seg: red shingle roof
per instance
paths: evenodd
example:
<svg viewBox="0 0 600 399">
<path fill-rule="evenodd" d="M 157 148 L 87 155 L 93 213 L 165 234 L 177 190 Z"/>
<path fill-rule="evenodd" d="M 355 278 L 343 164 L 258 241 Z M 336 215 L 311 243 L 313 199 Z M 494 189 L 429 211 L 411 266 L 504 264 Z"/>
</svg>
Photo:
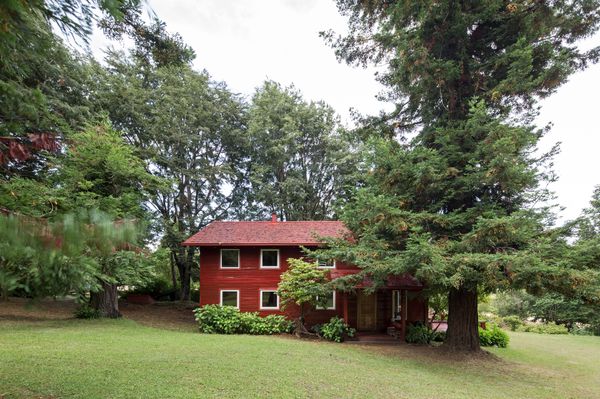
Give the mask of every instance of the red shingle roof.
<svg viewBox="0 0 600 399">
<path fill-rule="evenodd" d="M 319 237 L 333 237 L 340 238 L 350 233 L 341 221 L 291 221 L 283 222 L 261 221 L 216 221 L 211 223 L 181 244 L 185 246 L 226 246 L 230 245 L 243 246 L 257 246 L 268 245 L 275 246 L 320 245 Z"/>
</svg>

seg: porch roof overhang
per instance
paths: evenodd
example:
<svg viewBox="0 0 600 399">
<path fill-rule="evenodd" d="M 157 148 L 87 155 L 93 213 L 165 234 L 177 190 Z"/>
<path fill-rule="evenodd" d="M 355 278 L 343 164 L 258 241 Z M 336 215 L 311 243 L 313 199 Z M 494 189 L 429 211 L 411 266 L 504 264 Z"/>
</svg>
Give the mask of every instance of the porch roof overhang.
<svg viewBox="0 0 600 399">
<path fill-rule="evenodd" d="M 382 289 L 403 289 L 416 290 L 423 289 L 424 285 L 408 273 L 406 273 L 399 275 L 389 275 Z M 331 280 L 356 274 L 357 272 L 353 270 L 332 270 L 330 273 Z M 372 286 L 373 282 L 369 278 L 365 278 L 354 287 L 356 288 L 367 288 Z"/>
</svg>

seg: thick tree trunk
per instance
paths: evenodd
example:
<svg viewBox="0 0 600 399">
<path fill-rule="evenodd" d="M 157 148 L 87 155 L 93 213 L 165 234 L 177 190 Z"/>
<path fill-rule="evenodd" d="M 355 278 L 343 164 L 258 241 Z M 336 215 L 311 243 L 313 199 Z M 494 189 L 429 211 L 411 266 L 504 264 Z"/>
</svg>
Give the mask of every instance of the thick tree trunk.
<svg viewBox="0 0 600 399">
<path fill-rule="evenodd" d="M 472 291 L 462 287 L 458 289 L 451 289 L 448 302 L 448 329 L 444 346 L 451 350 L 462 351 L 476 351 L 480 350 L 478 327 L 477 296 L 477 290 Z"/>
<path fill-rule="evenodd" d="M 118 307 L 118 300 L 117 285 L 113 284 L 109 284 L 103 281 L 101 283 L 102 290 L 96 292 L 92 292 L 90 296 L 90 305 L 95 309 L 99 311 L 101 317 L 116 318 L 121 317 Z"/>
<path fill-rule="evenodd" d="M 190 263 L 193 263 L 193 248 L 188 248 L 186 252 L 186 248 L 181 248 L 175 255 L 175 261 L 177 268 L 179 272 L 180 280 L 180 293 L 179 297 L 181 301 L 189 301 L 190 297 L 191 273 L 191 267 Z"/>
</svg>

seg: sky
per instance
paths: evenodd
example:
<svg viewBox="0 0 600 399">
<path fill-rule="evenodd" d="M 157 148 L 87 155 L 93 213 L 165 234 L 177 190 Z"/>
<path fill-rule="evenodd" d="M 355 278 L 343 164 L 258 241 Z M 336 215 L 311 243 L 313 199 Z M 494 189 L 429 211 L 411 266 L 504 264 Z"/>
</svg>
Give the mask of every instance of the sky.
<svg viewBox="0 0 600 399">
<path fill-rule="evenodd" d="M 226 82 L 231 90 L 248 97 L 268 78 L 287 86 L 294 84 L 308 100 L 323 100 L 333 106 L 347 124 L 351 124 L 350 113 L 351 107 L 362 114 L 376 114 L 382 109 L 390 109 L 390 104 L 380 103 L 375 97 L 383 88 L 374 78 L 375 69 L 352 67 L 337 61 L 332 49 L 328 47 L 318 33 L 330 29 L 343 34 L 347 28 L 346 19 L 339 14 L 333 0 L 148 0 L 148 5 L 167 26 L 169 32 L 177 32 L 196 52 L 195 69 L 206 69 L 214 79 Z M 540 127 L 552 122 L 553 128 L 540 144 L 541 150 L 550 149 L 555 142 L 561 142 L 561 152 L 555 159 L 553 166 L 560 180 L 549 187 L 557 194 L 557 203 L 564 208 L 560 215 L 561 221 L 573 219 L 588 205 L 595 185 L 600 184 L 600 110 L 597 93 L 600 86 L 600 65 L 596 65 L 576 74 L 552 96 L 544 100 L 537 123 Z M 96 57 L 102 58 L 102 50 L 111 44 L 97 32 L 92 39 L 92 49 Z M 600 34 L 581 44 L 585 49 L 600 44 Z"/>
</svg>

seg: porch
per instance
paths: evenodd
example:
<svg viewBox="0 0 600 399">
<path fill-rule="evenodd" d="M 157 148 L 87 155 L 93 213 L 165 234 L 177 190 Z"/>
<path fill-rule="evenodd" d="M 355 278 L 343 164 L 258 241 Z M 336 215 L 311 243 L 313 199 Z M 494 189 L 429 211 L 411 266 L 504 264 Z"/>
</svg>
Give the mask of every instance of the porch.
<svg viewBox="0 0 600 399">
<path fill-rule="evenodd" d="M 340 293 L 342 317 L 349 326 L 357 329 L 358 341 L 381 342 L 387 342 L 397 340 L 404 343 L 407 326 L 414 322 L 428 323 L 428 306 L 427 301 L 421 294 L 422 289 L 413 287 L 397 288 L 380 289 L 372 293 L 367 293 L 363 288 L 351 293 Z"/>
</svg>

